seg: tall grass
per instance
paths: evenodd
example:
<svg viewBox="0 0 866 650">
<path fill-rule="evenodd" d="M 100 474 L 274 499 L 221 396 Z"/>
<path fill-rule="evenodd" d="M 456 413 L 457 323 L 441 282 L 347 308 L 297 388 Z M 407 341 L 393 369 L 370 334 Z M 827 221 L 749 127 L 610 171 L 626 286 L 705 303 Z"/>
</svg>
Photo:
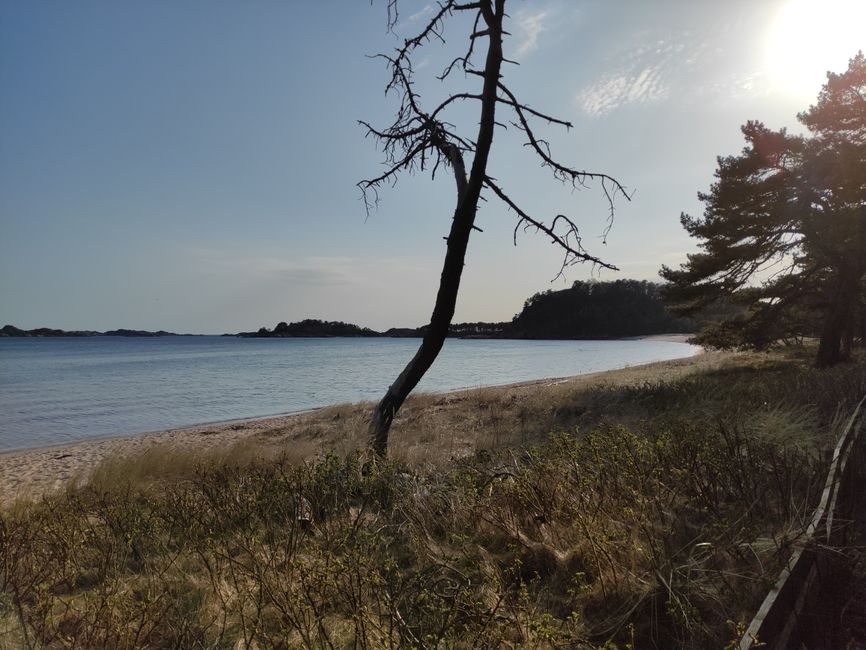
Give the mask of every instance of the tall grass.
<svg viewBox="0 0 866 650">
<path fill-rule="evenodd" d="M 304 462 L 287 453 L 276 459 L 247 448 L 207 459 L 159 455 L 105 465 L 91 482 L 31 504 L 19 504 L 0 515 L 0 638 L 6 647 L 89 648 L 384 648 L 721 647 L 753 613 L 802 529 L 821 485 L 837 417 L 866 391 L 864 365 L 817 371 L 793 357 L 737 356 L 726 366 L 676 379 L 576 393 L 557 392 L 542 409 L 483 392 L 465 404 L 509 430 L 498 442 L 494 427 L 471 454 L 437 462 L 371 462 L 355 451 Z M 561 425 L 543 438 L 527 416 L 525 432 L 511 431 L 519 412 L 546 412 Z M 430 395 L 419 402 L 407 419 L 437 421 L 430 413 L 442 397 Z M 446 456 L 449 443 L 438 430 L 426 442 Z"/>
</svg>

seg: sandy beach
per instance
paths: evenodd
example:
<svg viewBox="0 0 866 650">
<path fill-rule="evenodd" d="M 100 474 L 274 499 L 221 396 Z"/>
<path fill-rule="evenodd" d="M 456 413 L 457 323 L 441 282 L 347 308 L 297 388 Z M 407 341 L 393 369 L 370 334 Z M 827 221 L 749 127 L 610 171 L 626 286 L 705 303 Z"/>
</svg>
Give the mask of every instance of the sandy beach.
<svg viewBox="0 0 866 650">
<path fill-rule="evenodd" d="M 242 445 L 253 445 L 258 455 L 288 451 L 299 458 L 311 457 L 329 450 L 344 452 L 364 445 L 365 423 L 372 404 L 361 404 L 331 406 L 306 412 L 266 418 L 208 424 L 129 436 L 95 439 L 64 445 L 0 453 L 0 504 L 8 504 L 19 499 L 33 499 L 52 491 L 61 489 L 70 481 L 85 481 L 105 459 L 134 456 L 158 447 L 181 453 L 206 455 Z M 639 384 L 646 381 L 671 379 L 719 364 L 720 355 L 711 353 L 567 378 L 551 378 L 501 386 L 467 389 L 438 394 L 422 394 L 409 400 L 395 421 L 393 430 L 398 452 L 407 457 L 423 456 L 426 443 L 422 428 L 436 419 L 447 422 L 454 435 L 448 446 L 452 456 L 471 452 L 476 447 L 478 432 L 486 426 L 461 412 L 469 399 L 508 404 L 539 398 L 545 391 L 589 392 L 595 387 Z M 683 342 L 688 336 L 676 334 L 651 338 Z M 417 431 L 400 439 L 401 429 Z"/>
</svg>

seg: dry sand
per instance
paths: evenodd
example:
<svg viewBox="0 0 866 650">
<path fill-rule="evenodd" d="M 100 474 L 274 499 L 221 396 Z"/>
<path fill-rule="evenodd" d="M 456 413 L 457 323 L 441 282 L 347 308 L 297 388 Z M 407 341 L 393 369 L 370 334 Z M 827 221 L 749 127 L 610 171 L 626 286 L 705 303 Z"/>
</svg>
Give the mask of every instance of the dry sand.
<svg viewBox="0 0 866 650">
<path fill-rule="evenodd" d="M 299 457 L 311 456 L 329 449 L 344 451 L 363 443 L 363 422 L 372 405 L 357 404 L 335 406 L 306 412 L 269 418 L 217 423 L 123 437 L 96 439 L 65 445 L 0 453 L 0 504 L 7 504 L 20 498 L 33 499 L 45 493 L 63 488 L 71 480 L 85 480 L 100 463 L 109 458 L 133 456 L 157 446 L 203 454 L 251 441 L 262 447 L 294 447 Z M 432 410 L 442 412 L 464 408 L 468 397 L 481 396 L 489 402 L 491 398 L 513 401 L 533 398 L 554 386 L 560 389 L 588 390 L 601 385 L 631 385 L 648 380 L 666 380 L 718 365 L 720 357 L 714 353 L 565 378 L 554 378 L 501 386 L 462 390 L 443 394 L 422 396 L 413 404 L 409 401 L 394 424 L 395 431 L 401 426 L 401 417 L 417 424 Z M 470 430 L 451 452 L 457 455 L 471 450 Z M 664 335 L 660 340 L 685 341 L 685 335 Z M 355 432 L 353 440 L 346 440 L 347 426 Z M 423 435 L 415 446 L 423 451 Z"/>
</svg>

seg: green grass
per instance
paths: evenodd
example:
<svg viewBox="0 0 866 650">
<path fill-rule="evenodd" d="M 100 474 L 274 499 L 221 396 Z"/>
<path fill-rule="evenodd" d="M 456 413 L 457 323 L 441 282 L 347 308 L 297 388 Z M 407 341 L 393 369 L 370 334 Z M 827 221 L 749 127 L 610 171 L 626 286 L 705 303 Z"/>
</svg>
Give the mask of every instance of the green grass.
<svg viewBox="0 0 866 650">
<path fill-rule="evenodd" d="M 537 391 L 538 404 L 518 404 L 503 392 L 483 391 L 466 398 L 460 409 L 486 419 L 484 444 L 450 461 L 435 396 L 422 397 L 405 416 L 442 461 L 421 463 L 406 459 L 379 464 L 354 451 L 305 461 L 288 454 L 275 458 L 245 446 L 204 458 L 158 450 L 134 461 L 114 460 L 98 470 L 90 483 L 5 510 L 0 518 L 0 647 L 151 648 L 384 648 L 721 647 L 734 636 L 736 625 L 750 619 L 806 522 L 826 472 L 828 452 L 842 417 L 866 391 L 864 363 L 817 371 L 796 354 L 735 355 L 704 372 L 577 392 L 567 386 Z M 549 436 L 539 434 L 540 419 L 527 416 L 522 434 L 517 413 L 547 413 Z M 354 428 L 348 406 L 333 411 Z"/>
</svg>

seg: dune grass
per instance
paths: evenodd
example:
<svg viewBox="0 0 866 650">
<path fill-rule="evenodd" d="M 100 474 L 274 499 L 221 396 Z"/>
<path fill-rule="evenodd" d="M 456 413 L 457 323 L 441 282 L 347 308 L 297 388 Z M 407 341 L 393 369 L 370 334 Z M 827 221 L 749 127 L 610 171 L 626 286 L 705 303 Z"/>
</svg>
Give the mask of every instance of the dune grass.
<svg viewBox="0 0 866 650">
<path fill-rule="evenodd" d="M 845 412 L 866 392 L 866 365 L 861 361 L 825 371 L 811 368 L 805 355 L 722 355 L 703 361 L 699 370 L 651 377 L 638 371 L 615 384 L 565 382 L 552 385 L 421 396 L 410 401 L 395 426 L 396 454 L 390 462 L 371 462 L 362 452 L 365 407 L 346 405 L 321 411 L 299 431 L 275 430 L 205 457 L 157 449 L 131 459 L 115 459 L 100 467 L 89 482 L 32 503 L 18 503 L 0 514 L 0 647 L 151 648 L 554 648 L 721 648 L 752 615 L 807 521 L 826 471 L 827 455 Z M 339 450 L 315 455 L 316 445 Z"/>
</svg>

